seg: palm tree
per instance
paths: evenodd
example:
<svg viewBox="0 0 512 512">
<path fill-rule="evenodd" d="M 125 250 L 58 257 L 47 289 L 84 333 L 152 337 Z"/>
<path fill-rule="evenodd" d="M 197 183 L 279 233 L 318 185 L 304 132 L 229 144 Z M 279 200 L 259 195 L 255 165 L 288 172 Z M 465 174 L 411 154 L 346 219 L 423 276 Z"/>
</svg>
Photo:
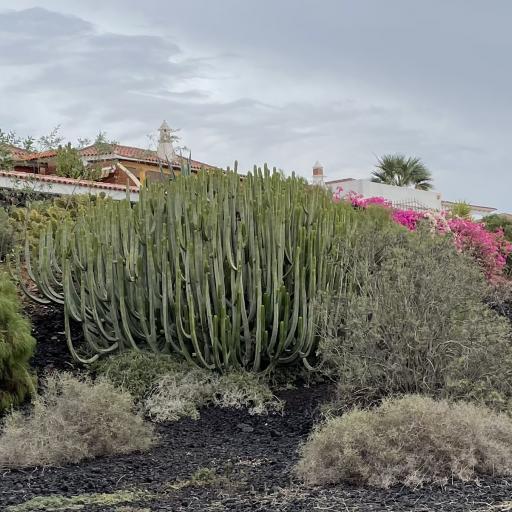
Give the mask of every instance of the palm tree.
<svg viewBox="0 0 512 512">
<path fill-rule="evenodd" d="M 378 159 L 377 169 L 372 174 L 372 181 L 374 182 L 404 187 L 413 187 L 420 190 L 430 190 L 432 187 L 432 177 L 430 172 L 419 158 L 413 157 L 408 158 L 400 154 L 388 154 Z"/>
</svg>

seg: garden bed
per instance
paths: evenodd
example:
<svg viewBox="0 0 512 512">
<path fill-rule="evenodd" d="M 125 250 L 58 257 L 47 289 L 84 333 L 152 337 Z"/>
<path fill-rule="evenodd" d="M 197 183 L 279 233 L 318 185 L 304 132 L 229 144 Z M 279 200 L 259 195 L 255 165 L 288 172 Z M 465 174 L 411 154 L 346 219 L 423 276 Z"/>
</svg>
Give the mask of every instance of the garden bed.
<svg viewBox="0 0 512 512">
<path fill-rule="evenodd" d="M 286 401 L 284 413 L 253 417 L 244 411 L 209 408 L 201 411 L 200 420 L 187 419 L 157 427 L 160 438 L 158 445 L 148 453 L 106 457 L 66 467 L 5 472 L 0 479 L 0 510 L 8 512 L 29 512 L 39 510 L 67 510 L 137 512 L 160 511 L 302 511 L 321 510 L 344 511 L 392 510 L 439 511 L 471 511 L 512 510 L 512 482 L 505 479 L 484 479 L 478 485 L 455 483 L 443 488 L 434 486 L 414 490 L 398 487 L 387 491 L 346 486 L 323 488 L 306 488 L 294 478 L 292 469 L 297 460 L 297 448 L 309 433 L 318 414 L 318 406 L 329 397 L 330 389 L 326 384 L 278 392 L 279 397 Z M 30 309 L 38 345 L 34 363 L 39 373 L 44 369 L 76 369 L 65 348 L 62 319 L 52 308 Z"/>
</svg>

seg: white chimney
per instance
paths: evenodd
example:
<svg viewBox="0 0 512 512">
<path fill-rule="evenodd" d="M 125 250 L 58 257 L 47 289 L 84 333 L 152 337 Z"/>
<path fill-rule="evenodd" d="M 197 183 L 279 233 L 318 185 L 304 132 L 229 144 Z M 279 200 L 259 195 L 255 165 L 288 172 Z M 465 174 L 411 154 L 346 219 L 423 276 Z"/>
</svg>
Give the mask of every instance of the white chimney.
<svg viewBox="0 0 512 512">
<path fill-rule="evenodd" d="M 316 161 L 316 162 L 313 167 L 313 184 L 315 185 L 324 186 L 324 169 L 322 165 L 319 161 Z"/>
<path fill-rule="evenodd" d="M 171 163 L 176 157 L 172 142 L 172 131 L 165 119 L 159 129 L 160 134 L 157 151 L 157 156 L 164 161 L 169 160 Z"/>
</svg>

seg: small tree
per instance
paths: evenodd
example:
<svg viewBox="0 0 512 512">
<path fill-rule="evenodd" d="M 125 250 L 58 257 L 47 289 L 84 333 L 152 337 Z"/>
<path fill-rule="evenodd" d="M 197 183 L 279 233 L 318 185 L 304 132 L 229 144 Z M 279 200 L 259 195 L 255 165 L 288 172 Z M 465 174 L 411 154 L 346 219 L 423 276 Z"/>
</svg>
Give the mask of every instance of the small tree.
<svg viewBox="0 0 512 512">
<path fill-rule="evenodd" d="M 56 173 L 58 176 L 77 179 L 83 177 L 85 171 L 85 167 L 78 151 L 68 143 L 68 144 L 58 149 L 56 159 Z"/>
<path fill-rule="evenodd" d="M 71 142 L 66 145 L 58 148 L 56 159 L 56 173 L 58 176 L 75 179 L 98 180 L 101 176 L 101 170 L 95 167 L 86 167 L 82 160 L 79 152 L 76 148 L 72 147 Z"/>
</svg>

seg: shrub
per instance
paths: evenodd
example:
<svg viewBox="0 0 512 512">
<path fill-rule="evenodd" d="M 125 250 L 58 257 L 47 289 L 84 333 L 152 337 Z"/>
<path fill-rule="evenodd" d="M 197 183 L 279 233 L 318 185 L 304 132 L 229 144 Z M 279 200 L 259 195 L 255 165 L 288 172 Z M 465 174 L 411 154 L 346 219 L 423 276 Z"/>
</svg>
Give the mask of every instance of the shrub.
<svg viewBox="0 0 512 512">
<path fill-rule="evenodd" d="M 485 279 L 471 259 L 458 253 L 449 239 L 430 235 L 424 232 L 403 234 L 390 231 L 379 233 L 368 231 L 359 237 L 358 242 L 349 247 L 342 241 L 339 259 L 350 264 L 340 278 L 340 291 L 324 298 L 319 317 L 320 347 L 325 363 L 339 379 L 340 398 L 362 395 L 367 399 L 398 393 L 422 393 L 442 396 L 446 395 L 467 396 L 477 390 L 481 400 L 498 403 L 512 395 L 512 350 L 508 323 L 484 304 L 488 289 Z"/>
<path fill-rule="evenodd" d="M 266 414 L 271 411 L 278 411 L 282 409 L 282 403 L 272 393 L 268 386 L 255 375 L 247 372 L 232 372 L 221 376 L 203 369 L 193 369 L 188 371 L 170 373 L 162 377 L 145 403 L 146 412 L 155 420 L 160 422 L 175 421 L 183 417 L 191 417 L 195 419 L 199 418 L 199 408 L 210 405 L 226 408 L 248 408 L 251 414 Z"/>
<path fill-rule="evenodd" d="M 492 232 L 487 230 L 484 224 L 465 219 L 455 218 L 449 220 L 449 226 L 452 233 L 455 245 L 459 251 L 469 254 L 476 260 L 488 278 L 492 281 L 501 278 L 506 265 L 508 257 L 512 250 L 512 245 L 505 238 L 502 231 Z"/>
<path fill-rule="evenodd" d="M 129 453 L 135 451 L 143 451 L 149 449 L 154 443 L 153 428 L 144 422 L 142 417 L 133 412 L 133 399 L 128 393 L 120 391 L 104 378 L 93 382 L 87 378 L 77 378 L 68 373 L 48 375 L 44 384 L 44 393 L 35 397 L 33 410 L 26 416 L 17 411 L 7 417 L 0 440 L 0 467 L 15 467 L 48 466 L 72 463 L 102 455 Z"/>
<path fill-rule="evenodd" d="M 156 385 L 160 378 L 167 374 L 184 373 L 192 370 L 193 366 L 189 365 L 185 362 L 164 354 L 156 354 L 145 351 L 128 350 L 101 360 L 94 365 L 94 368 L 99 374 L 104 376 L 116 386 L 128 392 L 137 399 L 143 399 L 152 389 Z"/>
<path fill-rule="evenodd" d="M 220 375 L 210 370 L 202 369 L 171 356 L 140 351 L 127 351 L 99 361 L 94 367 L 97 372 L 118 387 L 129 392 L 141 401 L 143 410 L 156 421 L 176 421 L 184 417 L 199 418 L 199 408 L 210 405 L 227 408 L 248 408 L 251 414 L 264 414 L 272 410 L 279 410 L 282 405 L 275 397 L 266 383 L 256 375 L 243 371 Z"/>
<path fill-rule="evenodd" d="M 266 414 L 270 411 L 279 411 L 283 408 L 283 403 L 275 397 L 269 387 L 260 378 L 253 374 L 248 372 L 233 372 L 220 376 L 214 382 L 214 387 L 215 393 L 213 399 L 213 404 L 223 408 L 248 408 L 250 414 Z"/>
<path fill-rule="evenodd" d="M 488 230 L 493 232 L 502 231 L 506 239 L 510 242 L 512 242 L 512 219 L 507 216 L 500 214 L 490 214 L 492 215 L 485 216 L 482 221 L 485 226 Z"/>
<path fill-rule="evenodd" d="M 0 411 L 13 405 L 21 403 L 26 397 L 34 391 L 34 379 L 29 370 L 29 361 L 35 349 L 35 340 L 32 338 L 30 324 L 20 313 L 20 306 L 15 287 L 5 274 L 0 274 Z"/>
<path fill-rule="evenodd" d="M 15 240 L 15 234 L 14 227 L 10 221 L 9 216 L 6 210 L 0 207 L 0 263 L 4 261 L 9 253 L 13 249 Z"/>
<path fill-rule="evenodd" d="M 471 209 L 467 203 L 457 203 L 451 212 L 443 212 L 407 210 L 393 207 L 390 202 L 381 197 L 364 198 L 362 195 L 350 192 L 343 197 L 343 190 L 340 186 L 332 196 L 335 203 L 340 202 L 343 198 L 345 203 L 349 204 L 358 209 L 365 209 L 373 205 L 377 205 L 390 211 L 394 222 L 405 227 L 411 231 L 415 231 L 425 224 L 430 225 L 432 233 L 451 236 L 457 249 L 472 256 L 478 263 L 488 279 L 494 282 L 503 280 L 503 272 L 510 273 L 512 248 L 511 239 L 507 231 L 512 225 L 511 221 L 502 216 L 496 215 L 486 217 L 483 223 L 472 220 L 469 214 Z"/>
<path fill-rule="evenodd" d="M 296 470 L 307 483 L 320 485 L 344 482 L 351 482 L 386 488 L 396 484 L 415 486 L 430 482 L 444 483 L 453 478 L 465 481 L 475 480 L 482 475 L 512 475 L 512 420 L 506 415 L 493 413 L 486 408 L 467 403 L 449 403 L 415 395 L 384 401 L 380 407 L 372 410 L 354 410 L 343 416 L 330 419 L 315 430 L 301 449 L 301 457 Z"/>
<path fill-rule="evenodd" d="M 472 207 L 468 202 L 464 201 L 459 201 L 452 205 L 450 209 L 450 214 L 455 217 L 471 220 Z"/>
<path fill-rule="evenodd" d="M 508 242 L 512 242 L 512 220 L 508 216 L 497 214 L 493 214 L 485 217 L 482 221 L 488 231 L 501 234 Z M 510 252 L 507 256 L 507 262 L 505 268 L 505 272 L 508 276 L 512 276 L 512 255 Z"/>
<path fill-rule="evenodd" d="M 176 372 L 165 375 L 158 381 L 156 386 L 145 402 L 145 410 L 152 419 L 158 422 L 176 421 L 184 417 L 199 418 L 199 409 L 212 401 L 215 393 L 212 375 L 209 371 L 197 368 L 189 372 Z"/>
</svg>

